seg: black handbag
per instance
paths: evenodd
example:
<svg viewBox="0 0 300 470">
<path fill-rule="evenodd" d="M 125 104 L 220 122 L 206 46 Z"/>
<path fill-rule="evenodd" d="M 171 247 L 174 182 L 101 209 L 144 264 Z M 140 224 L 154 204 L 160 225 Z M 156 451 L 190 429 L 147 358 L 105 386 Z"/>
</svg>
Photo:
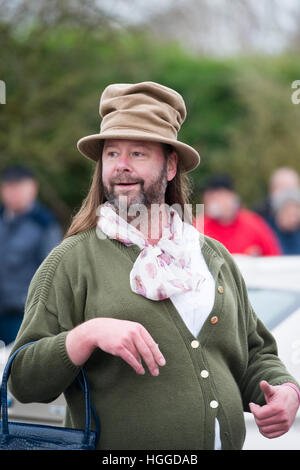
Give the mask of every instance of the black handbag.
<svg viewBox="0 0 300 470">
<path fill-rule="evenodd" d="M 7 384 L 10 373 L 13 360 L 19 351 L 33 342 L 31 342 L 20 347 L 8 360 L 3 373 L 1 388 L 1 407 L 2 419 L 0 422 L 0 450 L 94 450 L 96 446 L 99 435 L 99 420 L 91 403 L 89 387 L 85 371 L 81 368 L 82 383 L 78 376 L 78 379 L 84 394 L 85 402 L 85 429 L 81 430 L 56 426 L 52 426 L 8 421 L 7 390 Z M 91 431 L 91 409 L 93 413 L 97 429 L 97 431 Z"/>
</svg>

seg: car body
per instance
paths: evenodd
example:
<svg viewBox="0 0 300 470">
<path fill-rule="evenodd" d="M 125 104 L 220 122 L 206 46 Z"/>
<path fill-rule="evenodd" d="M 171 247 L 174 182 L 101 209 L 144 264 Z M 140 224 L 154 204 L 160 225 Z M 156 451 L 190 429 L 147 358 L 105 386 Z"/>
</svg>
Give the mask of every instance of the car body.
<svg viewBox="0 0 300 470">
<path fill-rule="evenodd" d="M 65 413 L 65 401 L 63 395 L 59 396 L 57 399 L 50 403 L 45 404 L 43 403 L 34 403 L 22 404 L 14 398 L 8 390 L 8 418 L 10 421 L 42 424 L 47 425 L 62 426 Z M 13 346 L 13 343 L 6 345 L 0 340 L 0 382 L 5 365 L 8 359 Z"/>
<path fill-rule="evenodd" d="M 279 357 L 293 377 L 300 383 L 300 256 L 255 257 L 239 256 L 233 256 L 245 280 L 251 303 L 256 313 L 272 333 L 277 343 Z M 246 429 L 247 430 L 244 450 L 300 450 L 300 411 L 298 411 L 294 423 L 289 432 L 279 438 L 268 439 L 261 435 L 251 413 L 245 413 Z"/>
</svg>

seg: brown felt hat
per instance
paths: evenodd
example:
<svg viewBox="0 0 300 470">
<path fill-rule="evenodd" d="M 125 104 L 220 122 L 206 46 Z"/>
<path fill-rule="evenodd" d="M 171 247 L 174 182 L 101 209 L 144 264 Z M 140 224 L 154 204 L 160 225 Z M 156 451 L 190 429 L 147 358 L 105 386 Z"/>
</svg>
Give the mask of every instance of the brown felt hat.
<svg viewBox="0 0 300 470">
<path fill-rule="evenodd" d="M 85 156 L 95 161 L 99 159 L 105 139 L 126 139 L 158 142 L 170 144 L 176 150 L 186 172 L 193 170 L 200 163 L 200 157 L 197 151 L 188 145 L 177 140 L 177 135 L 186 116 L 186 109 L 184 101 L 181 95 L 168 87 L 152 82 L 142 82 L 135 84 L 112 84 L 105 88 L 100 100 L 99 112 L 102 120 L 99 134 L 90 135 L 80 139 L 77 144 L 78 150 Z"/>
</svg>

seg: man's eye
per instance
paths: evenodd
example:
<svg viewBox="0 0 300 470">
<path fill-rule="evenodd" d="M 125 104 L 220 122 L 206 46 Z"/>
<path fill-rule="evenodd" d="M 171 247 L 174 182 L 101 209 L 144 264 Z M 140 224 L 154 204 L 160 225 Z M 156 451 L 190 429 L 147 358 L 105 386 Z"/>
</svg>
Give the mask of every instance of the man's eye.
<svg viewBox="0 0 300 470">
<path fill-rule="evenodd" d="M 109 153 L 108 151 L 108 156 L 114 158 L 112 157 L 117 157 L 118 153 L 117 155 L 117 152 L 110 151 Z"/>
<path fill-rule="evenodd" d="M 143 152 L 135 151 L 137 152 L 133 152 L 133 156 L 137 157 L 144 156 L 144 153 Z"/>
</svg>

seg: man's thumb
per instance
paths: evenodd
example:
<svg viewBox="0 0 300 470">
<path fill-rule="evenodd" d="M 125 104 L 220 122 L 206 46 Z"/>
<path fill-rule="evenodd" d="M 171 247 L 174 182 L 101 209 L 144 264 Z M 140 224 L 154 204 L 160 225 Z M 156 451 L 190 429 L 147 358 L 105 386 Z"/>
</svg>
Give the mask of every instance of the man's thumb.
<svg viewBox="0 0 300 470">
<path fill-rule="evenodd" d="M 270 399 L 271 399 L 274 394 L 274 390 L 272 385 L 271 385 L 266 381 L 261 381 L 260 383 L 260 387 L 262 391 L 263 392 L 267 403 L 268 403 Z"/>
</svg>

